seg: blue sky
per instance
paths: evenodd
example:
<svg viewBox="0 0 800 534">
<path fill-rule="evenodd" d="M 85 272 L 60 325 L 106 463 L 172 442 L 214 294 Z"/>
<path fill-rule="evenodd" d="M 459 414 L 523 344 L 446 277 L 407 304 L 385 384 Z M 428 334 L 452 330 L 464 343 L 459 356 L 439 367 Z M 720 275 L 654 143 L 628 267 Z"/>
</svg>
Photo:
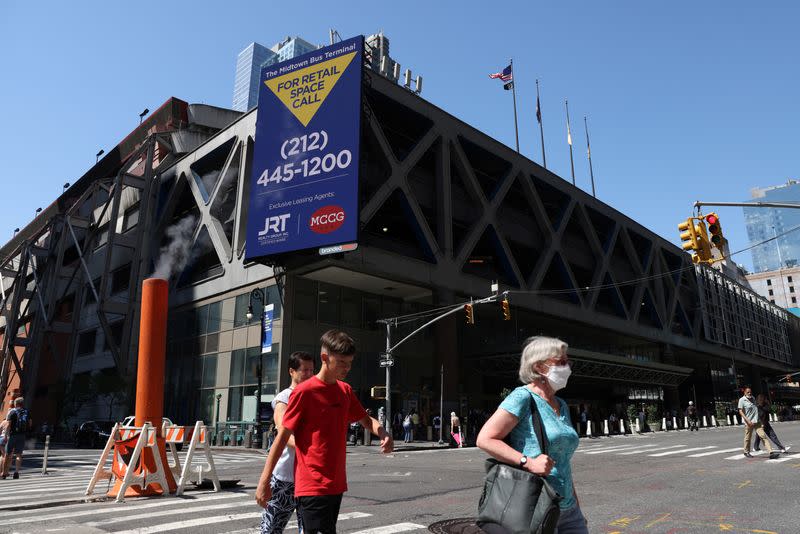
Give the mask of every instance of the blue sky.
<svg viewBox="0 0 800 534">
<path fill-rule="evenodd" d="M 5 192 L 0 203 L 0 243 L 31 220 L 37 207 L 52 203 L 64 182 L 73 182 L 93 164 L 96 151 L 116 146 L 137 124 L 140 110 L 155 109 L 171 96 L 194 102 L 230 107 L 236 54 L 252 40 L 270 46 L 286 35 L 299 35 L 313 42 L 327 43 L 329 27 L 346 37 L 383 31 L 390 38 L 392 57 L 424 78 L 423 98 L 512 147 L 515 141 L 510 95 L 486 75 L 501 69 L 513 55 L 517 80 L 521 151 L 536 162 L 541 160 L 538 130 L 535 121 L 535 78 L 540 78 L 548 168 L 570 180 L 563 99 L 570 101 L 578 185 L 590 191 L 582 117 L 588 114 L 598 198 L 673 242 L 678 242 L 676 224 L 690 215 L 693 200 L 746 200 L 751 187 L 777 184 L 798 176 L 800 104 L 797 95 L 800 4 L 783 0 L 760 5 L 738 1 L 610 2 L 375 2 L 153 2 L 28 2 L 9 0 L 0 3 L 0 98 L 4 128 L 0 132 L 0 180 Z M 718 209 L 733 251 L 748 246 L 740 208 Z M 735 258 L 749 268 L 749 252 Z"/>
</svg>

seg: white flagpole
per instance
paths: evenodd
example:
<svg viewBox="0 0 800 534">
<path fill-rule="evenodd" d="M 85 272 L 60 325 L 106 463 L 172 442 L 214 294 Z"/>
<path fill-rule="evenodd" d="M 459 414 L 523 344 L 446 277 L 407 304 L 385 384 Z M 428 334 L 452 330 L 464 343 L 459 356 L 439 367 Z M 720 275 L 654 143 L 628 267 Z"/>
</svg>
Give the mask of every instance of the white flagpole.
<svg viewBox="0 0 800 534">
<path fill-rule="evenodd" d="M 570 157 L 571 169 L 571 173 L 573 185 L 576 185 L 574 166 L 573 153 L 572 141 L 571 134 L 569 113 L 568 106 L 568 100 L 565 99 L 566 114 L 567 122 L 567 130 L 568 136 L 567 138 L 569 146 Z"/>
</svg>

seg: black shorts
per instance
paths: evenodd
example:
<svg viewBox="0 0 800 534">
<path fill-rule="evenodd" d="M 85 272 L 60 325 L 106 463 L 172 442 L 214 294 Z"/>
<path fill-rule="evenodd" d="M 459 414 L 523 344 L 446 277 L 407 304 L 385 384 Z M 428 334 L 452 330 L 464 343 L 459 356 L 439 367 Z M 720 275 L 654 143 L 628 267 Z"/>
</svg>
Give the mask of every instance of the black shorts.
<svg viewBox="0 0 800 534">
<path fill-rule="evenodd" d="M 336 495 L 310 496 L 302 496 L 298 498 L 298 513 L 302 520 L 304 534 L 336 534 L 336 526 L 342 499 L 342 494 Z"/>
</svg>

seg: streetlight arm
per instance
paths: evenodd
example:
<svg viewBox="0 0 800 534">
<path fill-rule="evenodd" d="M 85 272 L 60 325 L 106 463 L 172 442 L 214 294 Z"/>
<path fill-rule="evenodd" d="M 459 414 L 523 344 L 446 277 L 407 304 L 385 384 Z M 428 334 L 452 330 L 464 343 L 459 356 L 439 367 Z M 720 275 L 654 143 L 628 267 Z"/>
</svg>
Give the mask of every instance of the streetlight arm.
<svg viewBox="0 0 800 534">
<path fill-rule="evenodd" d="M 463 309 L 464 304 L 459 304 L 424 324 L 419 327 L 398 342 L 393 346 L 387 349 L 387 352 L 390 353 L 397 349 L 401 345 L 415 335 L 429 326 L 442 319 Z M 497 295 L 493 295 L 470 303 L 471 304 L 481 304 L 491 302 L 495 302 L 497 299 Z M 383 322 L 391 322 L 393 319 L 387 319 Z"/>
<path fill-rule="evenodd" d="M 696 201 L 693 206 L 698 209 L 703 206 L 734 207 L 748 207 L 771 208 L 781 208 L 800 209 L 800 203 L 782 203 L 760 202 L 710 202 Z"/>
</svg>

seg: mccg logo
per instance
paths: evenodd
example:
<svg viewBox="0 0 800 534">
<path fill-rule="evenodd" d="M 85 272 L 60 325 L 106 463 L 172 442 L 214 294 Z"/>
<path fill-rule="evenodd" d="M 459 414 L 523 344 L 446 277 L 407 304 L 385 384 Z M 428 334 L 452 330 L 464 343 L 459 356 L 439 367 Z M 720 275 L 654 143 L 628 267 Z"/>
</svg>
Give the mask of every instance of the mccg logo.
<svg viewBox="0 0 800 534">
<path fill-rule="evenodd" d="M 313 232 L 323 234 L 331 233 L 341 227 L 345 220 L 345 212 L 342 207 L 334 205 L 328 205 L 320 208 L 312 214 L 309 223 L 309 227 Z"/>
</svg>

